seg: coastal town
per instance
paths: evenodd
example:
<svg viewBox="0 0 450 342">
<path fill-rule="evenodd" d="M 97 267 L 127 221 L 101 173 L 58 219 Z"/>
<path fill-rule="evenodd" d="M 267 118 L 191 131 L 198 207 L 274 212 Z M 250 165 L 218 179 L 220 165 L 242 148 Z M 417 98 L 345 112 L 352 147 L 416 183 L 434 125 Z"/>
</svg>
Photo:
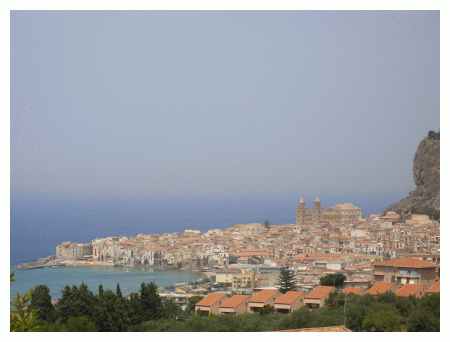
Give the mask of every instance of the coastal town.
<svg viewBox="0 0 450 342">
<path fill-rule="evenodd" d="M 224 229 L 213 228 L 203 232 L 197 229 L 186 229 L 181 233 L 141 234 L 132 237 L 118 236 L 95 239 L 87 243 L 63 242 L 56 247 L 56 255 L 20 266 L 24 268 L 68 266 L 87 266 L 146 267 L 151 271 L 171 269 L 190 270 L 203 273 L 203 277 L 196 282 L 176 284 L 163 289 L 160 296 L 174 299 L 178 304 L 185 305 L 191 296 L 206 297 L 195 306 L 200 312 L 217 313 L 255 311 L 266 305 L 271 305 L 280 311 L 292 311 L 300 305 L 321 306 L 335 288 L 320 286 L 320 279 L 326 275 L 340 273 L 346 276 L 342 291 L 357 294 L 378 294 L 389 291 L 405 295 L 421 296 L 430 291 L 439 291 L 440 242 L 439 223 L 426 215 L 411 214 L 404 217 L 390 210 L 384 214 L 373 214 L 363 217 L 361 208 L 349 203 L 338 204 L 330 208 L 323 208 L 318 197 L 309 208 L 302 197 L 296 206 L 296 224 L 274 224 L 266 223 L 237 224 Z M 279 275 L 282 267 L 294 271 L 297 291 L 282 295 L 278 290 Z"/>
</svg>

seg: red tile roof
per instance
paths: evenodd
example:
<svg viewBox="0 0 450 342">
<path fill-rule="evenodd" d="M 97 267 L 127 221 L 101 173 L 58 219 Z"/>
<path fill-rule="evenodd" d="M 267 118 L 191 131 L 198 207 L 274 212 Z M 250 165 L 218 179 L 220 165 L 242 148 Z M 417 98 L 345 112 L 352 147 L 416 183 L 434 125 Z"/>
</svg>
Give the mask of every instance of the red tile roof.
<svg viewBox="0 0 450 342">
<path fill-rule="evenodd" d="M 370 287 L 366 294 L 373 295 L 378 295 L 386 293 L 394 290 L 394 284 L 386 282 L 375 282 L 371 288 Z"/>
<path fill-rule="evenodd" d="M 405 284 L 395 291 L 395 294 L 400 297 L 406 297 L 413 296 L 419 298 L 423 296 L 424 292 L 424 287 L 423 285 L 415 284 Z"/>
<path fill-rule="evenodd" d="M 263 290 L 256 292 L 249 300 L 249 302 L 264 303 L 269 300 L 273 297 L 278 295 L 279 294 L 278 290 Z"/>
<path fill-rule="evenodd" d="M 435 293 L 440 293 L 440 280 L 438 279 L 433 282 L 433 283 L 426 291 L 426 293 L 430 293 L 428 294 Z"/>
<path fill-rule="evenodd" d="M 305 299 L 326 299 L 335 289 L 334 287 L 330 286 L 317 286 L 305 296 Z"/>
<path fill-rule="evenodd" d="M 234 254 L 235 256 L 239 257 L 243 257 L 260 256 L 264 256 L 269 257 L 273 254 L 266 250 L 249 250 L 247 251 L 242 251 Z"/>
<path fill-rule="evenodd" d="M 304 292 L 300 291 L 289 291 L 277 297 L 274 303 L 277 304 L 281 304 L 290 305 L 294 304 L 297 300 L 304 298 L 305 294 Z"/>
<path fill-rule="evenodd" d="M 354 295 L 362 295 L 364 293 L 365 289 L 357 287 L 348 287 L 343 289 L 343 293 L 347 295 L 353 294 Z"/>
<path fill-rule="evenodd" d="M 224 298 L 225 298 L 225 293 L 219 292 L 214 292 L 209 294 L 197 303 L 196 306 L 210 306 L 217 303 Z"/>
<path fill-rule="evenodd" d="M 416 258 L 410 258 L 404 257 L 406 258 L 399 258 L 395 259 L 385 260 L 382 262 L 376 262 L 375 261 L 374 266 L 392 267 L 405 268 L 434 268 L 437 266 L 436 265 L 428 261 Z"/>
<path fill-rule="evenodd" d="M 220 306 L 222 308 L 235 308 L 239 306 L 243 303 L 247 301 L 250 297 L 251 296 L 241 295 L 232 295 L 234 296 L 225 299 Z"/>
</svg>

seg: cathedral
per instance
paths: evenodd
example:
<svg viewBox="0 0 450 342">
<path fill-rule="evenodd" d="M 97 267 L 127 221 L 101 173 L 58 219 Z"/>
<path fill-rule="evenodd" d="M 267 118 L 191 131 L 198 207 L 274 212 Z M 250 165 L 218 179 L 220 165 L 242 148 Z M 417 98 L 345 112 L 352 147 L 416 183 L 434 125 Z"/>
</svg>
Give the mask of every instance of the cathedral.
<svg viewBox="0 0 450 342">
<path fill-rule="evenodd" d="M 315 199 L 313 208 L 306 208 L 304 199 L 302 197 L 299 202 L 296 212 L 296 225 L 312 224 L 324 222 L 339 224 L 348 224 L 356 222 L 362 217 L 362 212 L 360 208 L 353 205 L 354 204 L 348 203 L 336 204 L 335 207 L 327 208 L 321 208 L 320 198 Z"/>
</svg>

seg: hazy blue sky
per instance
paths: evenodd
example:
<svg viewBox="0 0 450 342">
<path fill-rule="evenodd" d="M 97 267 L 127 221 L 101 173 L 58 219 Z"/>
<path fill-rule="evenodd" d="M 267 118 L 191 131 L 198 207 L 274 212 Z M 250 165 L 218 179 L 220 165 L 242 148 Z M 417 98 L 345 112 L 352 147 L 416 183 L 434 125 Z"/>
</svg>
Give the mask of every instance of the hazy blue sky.
<svg viewBox="0 0 450 342">
<path fill-rule="evenodd" d="M 11 20 L 12 95 L 11 134 L 13 220 L 12 239 L 25 239 L 37 231 L 45 236 L 56 228 L 63 238 L 73 236 L 74 230 L 102 234 L 100 227 L 106 225 L 111 229 L 150 230 L 178 229 L 186 225 L 206 225 L 260 220 L 266 217 L 293 222 L 295 202 L 302 193 L 310 201 L 318 194 L 330 203 L 335 200 L 357 201 L 365 210 L 380 209 L 413 189 L 412 161 L 417 144 L 431 130 L 439 130 L 439 12 L 249 12 L 245 13 L 145 12 L 13 12 Z"/>
</svg>

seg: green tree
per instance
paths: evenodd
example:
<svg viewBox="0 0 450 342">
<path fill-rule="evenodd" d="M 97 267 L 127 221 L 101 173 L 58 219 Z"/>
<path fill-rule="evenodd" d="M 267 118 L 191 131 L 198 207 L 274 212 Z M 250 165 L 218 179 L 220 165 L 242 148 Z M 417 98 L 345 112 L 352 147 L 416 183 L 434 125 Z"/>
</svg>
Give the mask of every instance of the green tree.
<svg viewBox="0 0 450 342">
<path fill-rule="evenodd" d="M 32 290 L 31 295 L 31 308 L 35 310 L 39 319 L 45 321 L 50 322 L 55 319 L 55 311 L 54 307 L 51 302 L 50 289 L 45 285 L 38 285 Z"/>
<path fill-rule="evenodd" d="M 143 311 L 143 307 L 141 303 L 139 294 L 135 293 L 131 293 L 127 302 L 127 306 L 128 314 L 131 326 L 135 326 L 145 321 L 144 313 Z"/>
<path fill-rule="evenodd" d="M 274 313 L 274 309 L 273 306 L 269 305 L 265 305 L 257 312 L 261 315 L 267 315 L 272 314 Z"/>
<path fill-rule="evenodd" d="M 345 319 L 346 327 L 353 331 L 362 331 L 362 324 L 364 319 L 367 312 L 367 306 L 362 305 L 361 306 L 359 302 L 355 302 L 349 299 L 346 305 Z"/>
<path fill-rule="evenodd" d="M 340 292 L 334 292 L 330 294 L 326 301 L 326 304 L 331 307 L 338 307 L 343 306 L 346 302 L 346 297 L 344 293 Z"/>
<path fill-rule="evenodd" d="M 166 319 L 177 319 L 184 315 L 184 313 L 180 306 L 177 304 L 171 299 L 166 299 L 162 301 L 162 311 L 161 316 Z"/>
<path fill-rule="evenodd" d="M 281 293 L 285 293 L 292 290 L 295 290 L 296 288 L 295 274 L 294 271 L 286 267 L 282 267 L 280 271 L 279 280 L 279 290 Z"/>
<path fill-rule="evenodd" d="M 147 320 L 160 318 L 162 313 L 162 304 L 161 299 L 158 293 L 157 286 L 152 282 L 148 284 L 143 283 L 141 284 L 140 295 L 140 304 L 141 302 L 144 318 Z"/>
<path fill-rule="evenodd" d="M 432 314 L 435 318 L 439 319 L 440 317 L 440 295 L 438 294 L 430 294 L 432 295 L 427 295 L 420 299 L 418 303 L 418 307 L 423 310 L 426 310 Z"/>
<path fill-rule="evenodd" d="M 362 323 L 362 329 L 365 331 L 374 331 L 378 332 L 395 331 L 401 331 L 401 317 L 397 310 L 391 305 L 384 303 L 376 303 L 370 307 L 367 314 L 364 319 Z"/>
<path fill-rule="evenodd" d="M 70 317 L 76 317 L 85 316 L 93 320 L 95 316 L 95 311 L 97 300 L 93 293 L 89 290 L 86 284 L 82 283 L 79 287 L 75 286 L 70 287 L 68 286 L 65 287 L 62 292 L 62 296 L 58 302 L 55 307 L 58 317 L 62 322 L 66 322 Z"/>
<path fill-rule="evenodd" d="M 100 298 L 103 297 L 104 291 L 103 286 L 101 283 L 98 288 L 98 295 Z"/>
<path fill-rule="evenodd" d="M 78 316 L 74 317 L 70 317 L 67 321 L 63 326 L 62 329 L 63 331 L 74 332 L 93 332 L 97 331 L 95 324 L 89 317 L 83 316 Z"/>
<path fill-rule="evenodd" d="M 31 293 L 29 292 L 23 295 L 17 293 L 15 298 L 12 304 L 12 309 L 10 313 L 10 330 L 13 332 L 24 332 L 37 331 L 40 327 L 37 313 L 32 309 L 30 304 L 31 298 Z"/>
<path fill-rule="evenodd" d="M 415 332 L 440 332 L 440 321 L 433 316 L 433 314 L 426 310 L 417 310 L 412 313 L 408 320 L 407 325 L 407 330 Z"/>
<path fill-rule="evenodd" d="M 96 324 L 98 331 L 126 331 L 129 324 L 129 319 L 127 314 L 127 310 L 125 301 L 121 298 L 117 297 L 114 292 L 110 290 L 105 290 L 100 297 L 99 295 L 95 310 L 94 320 Z"/>
<path fill-rule="evenodd" d="M 188 299 L 188 301 L 185 310 L 186 313 L 192 313 L 194 312 L 196 303 L 197 303 L 203 298 L 200 296 L 193 296 Z"/>
<path fill-rule="evenodd" d="M 337 288 L 342 288 L 346 279 L 345 275 L 341 273 L 336 273 L 332 274 L 329 274 L 324 276 L 320 278 L 320 284 L 323 286 L 333 286 Z"/>
<path fill-rule="evenodd" d="M 407 327 L 408 331 L 440 331 L 440 294 L 430 294 L 432 295 L 427 295 L 418 300 L 416 306 L 413 311 L 412 309 L 407 321 Z"/>
<path fill-rule="evenodd" d="M 124 297 L 122 295 L 121 289 L 119 283 L 117 283 L 116 290 L 116 296 L 120 298 Z"/>
</svg>

